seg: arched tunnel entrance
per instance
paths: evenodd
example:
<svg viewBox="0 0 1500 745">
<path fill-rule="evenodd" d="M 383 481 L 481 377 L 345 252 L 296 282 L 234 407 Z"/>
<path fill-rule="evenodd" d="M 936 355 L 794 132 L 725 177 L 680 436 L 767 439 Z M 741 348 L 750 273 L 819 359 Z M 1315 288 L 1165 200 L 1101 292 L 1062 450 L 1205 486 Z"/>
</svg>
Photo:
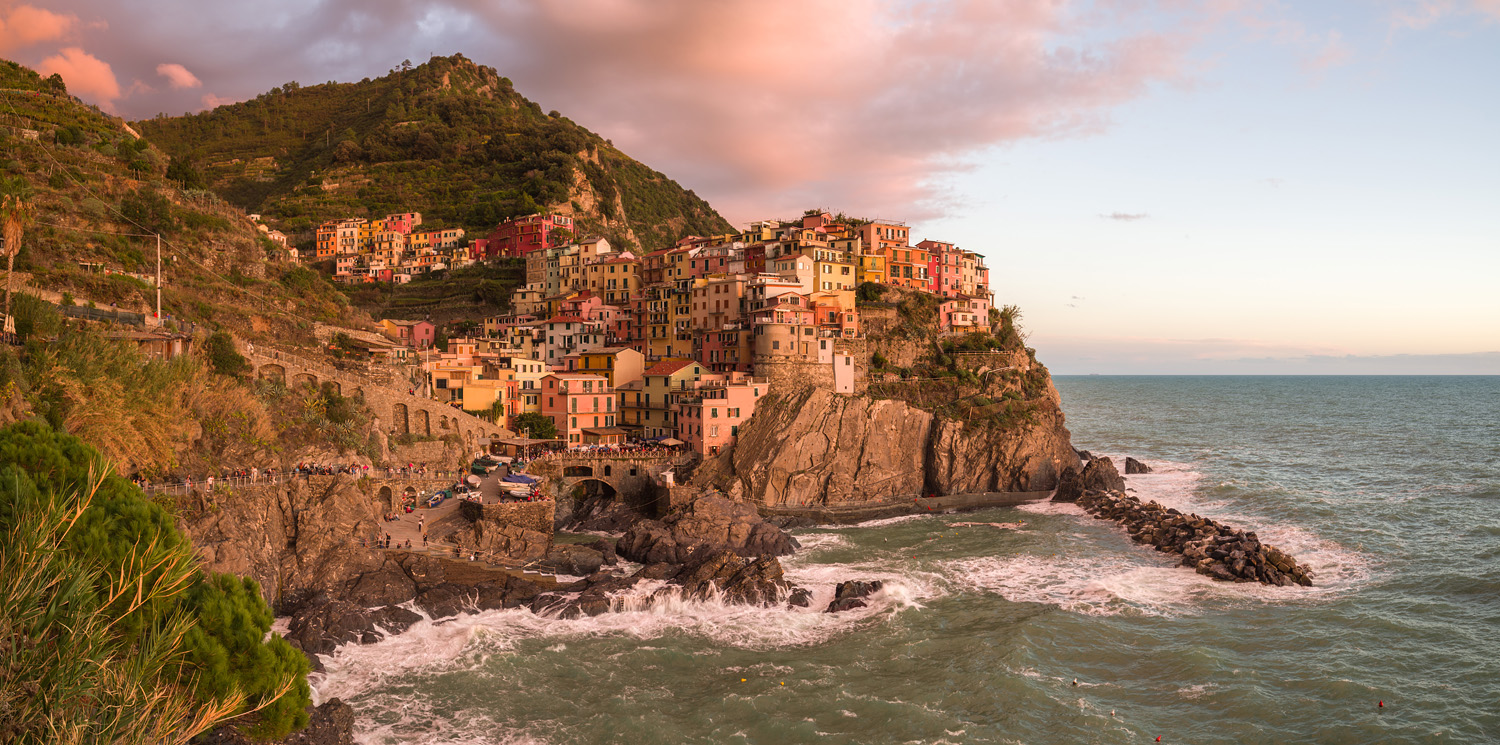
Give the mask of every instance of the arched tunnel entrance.
<svg viewBox="0 0 1500 745">
<path fill-rule="evenodd" d="M 576 483 L 572 489 L 570 495 L 573 499 L 581 501 L 614 501 L 619 497 L 616 488 L 601 480 L 589 478 Z"/>
</svg>

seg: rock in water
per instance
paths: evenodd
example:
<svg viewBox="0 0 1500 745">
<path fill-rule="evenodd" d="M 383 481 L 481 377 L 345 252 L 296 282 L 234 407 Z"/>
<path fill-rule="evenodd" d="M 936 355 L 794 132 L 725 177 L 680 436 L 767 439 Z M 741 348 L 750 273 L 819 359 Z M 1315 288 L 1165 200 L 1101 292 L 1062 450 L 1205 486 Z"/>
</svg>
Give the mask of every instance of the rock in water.
<svg viewBox="0 0 1500 745">
<path fill-rule="evenodd" d="M 1082 494 L 1089 491 L 1123 491 L 1126 483 L 1108 457 L 1098 457 L 1090 460 L 1080 473 L 1070 467 L 1064 470 L 1052 501 L 1077 501 Z"/>
<path fill-rule="evenodd" d="M 1125 472 L 1127 475 L 1142 474 L 1148 474 L 1153 472 L 1150 467 L 1132 457 L 1127 457 L 1125 461 Z"/>
<path fill-rule="evenodd" d="M 842 582 L 836 587 L 834 600 L 830 604 L 825 612 L 830 613 L 835 613 L 862 607 L 868 605 L 861 599 L 880 591 L 883 587 L 883 581 L 850 581 Z"/>
<path fill-rule="evenodd" d="M 574 576 L 588 576 L 598 572 L 604 563 L 604 556 L 600 551 L 581 545 L 557 544 L 548 551 L 545 558 L 535 566 L 541 571 Z"/>
<path fill-rule="evenodd" d="M 378 640 L 386 633 L 401 633 L 422 618 L 416 613 L 393 605 L 375 609 L 366 608 L 344 601 L 319 596 L 306 605 L 293 616 L 286 638 L 294 642 L 307 654 L 329 654 L 339 645 L 350 642 L 371 643 Z"/>
</svg>

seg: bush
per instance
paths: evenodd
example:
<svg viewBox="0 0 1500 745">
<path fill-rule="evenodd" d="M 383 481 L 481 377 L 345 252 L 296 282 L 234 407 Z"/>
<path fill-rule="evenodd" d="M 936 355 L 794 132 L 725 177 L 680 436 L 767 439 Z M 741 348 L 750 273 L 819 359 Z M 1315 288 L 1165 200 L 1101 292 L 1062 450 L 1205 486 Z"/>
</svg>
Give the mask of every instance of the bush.
<svg viewBox="0 0 1500 745">
<path fill-rule="evenodd" d="M 856 291 L 856 300 L 863 303 L 876 302 L 880 301 L 882 297 L 884 289 L 881 284 L 873 282 L 863 282 L 858 287 Z"/>
<path fill-rule="evenodd" d="M 881 352 L 875 352 L 871 358 L 871 366 L 878 369 L 886 367 L 888 363 L 887 359 Z"/>
<path fill-rule="evenodd" d="M 278 738 L 306 724 L 308 660 L 278 636 L 268 636 L 272 616 L 253 581 L 200 572 L 192 546 L 169 514 L 109 468 L 95 448 L 37 422 L 21 422 L 0 431 L 0 480 L 10 485 L 0 515 L 0 638 L 31 642 L 1 646 L 0 728 L 11 742 L 182 742 L 235 714 L 260 708 L 257 735 Z"/>
<path fill-rule="evenodd" d="M 236 351 L 232 337 L 226 332 L 221 330 L 213 333 L 205 342 L 204 347 L 207 358 L 213 370 L 219 374 L 238 378 L 249 372 L 250 366 L 247 360 Z"/>
</svg>

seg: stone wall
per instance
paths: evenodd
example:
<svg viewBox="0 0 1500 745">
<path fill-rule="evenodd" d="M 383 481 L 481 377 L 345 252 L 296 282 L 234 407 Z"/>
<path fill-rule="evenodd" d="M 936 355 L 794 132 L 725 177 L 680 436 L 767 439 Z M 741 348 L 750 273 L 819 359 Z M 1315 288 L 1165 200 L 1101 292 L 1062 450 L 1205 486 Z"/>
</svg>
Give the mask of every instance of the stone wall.
<svg viewBox="0 0 1500 745">
<path fill-rule="evenodd" d="M 480 505 L 476 503 L 465 501 L 460 504 L 461 513 L 472 522 L 482 521 L 499 525 L 510 525 L 550 535 L 553 531 L 555 504 L 550 500 L 530 502 L 506 502 L 495 504 Z"/>
</svg>

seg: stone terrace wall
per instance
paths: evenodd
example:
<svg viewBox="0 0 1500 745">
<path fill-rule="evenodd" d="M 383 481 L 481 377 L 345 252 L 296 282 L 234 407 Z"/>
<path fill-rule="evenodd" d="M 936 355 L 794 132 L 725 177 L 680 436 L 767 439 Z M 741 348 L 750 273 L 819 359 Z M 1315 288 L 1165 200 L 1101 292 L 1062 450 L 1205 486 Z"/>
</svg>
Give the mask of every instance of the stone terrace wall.
<svg viewBox="0 0 1500 745">
<path fill-rule="evenodd" d="M 482 521 L 502 525 L 511 525 L 551 535 L 553 531 L 555 510 L 555 503 L 550 500 L 531 502 L 507 502 L 496 504 L 480 505 L 476 503 L 465 501 L 459 505 L 463 516 L 474 522 Z"/>
</svg>

